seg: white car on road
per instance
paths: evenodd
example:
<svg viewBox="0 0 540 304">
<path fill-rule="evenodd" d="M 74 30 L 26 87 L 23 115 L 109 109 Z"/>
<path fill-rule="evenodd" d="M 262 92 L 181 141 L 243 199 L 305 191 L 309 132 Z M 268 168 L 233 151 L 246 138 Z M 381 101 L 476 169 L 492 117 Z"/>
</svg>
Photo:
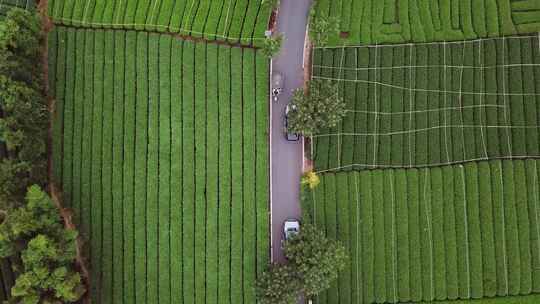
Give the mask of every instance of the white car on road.
<svg viewBox="0 0 540 304">
<path fill-rule="evenodd" d="M 284 228 L 284 239 L 287 240 L 291 238 L 294 235 L 298 234 L 300 229 L 300 222 L 296 219 L 286 219 L 283 226 Z"/>
</svg>

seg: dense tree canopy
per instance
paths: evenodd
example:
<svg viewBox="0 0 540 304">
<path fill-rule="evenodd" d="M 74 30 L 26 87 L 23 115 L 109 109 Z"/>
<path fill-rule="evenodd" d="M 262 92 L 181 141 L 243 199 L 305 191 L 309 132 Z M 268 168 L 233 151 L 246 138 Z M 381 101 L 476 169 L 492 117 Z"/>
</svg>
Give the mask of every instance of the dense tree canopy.
<svg viewBox="0 0 540 304">
<path fill-rule="evenodd" d="M 299 279 L 295 274 L 295 270 L 292 266 L 288 265 L 272 264 L 267 271 L 264 272 L 257 282 L 257 297 L 260 304 L 293 304 L 297 303 L 298 298 L 301 287 Z"/>
<path fill-rule="evenodd" d="M 295 91 L 291 105 L 291 110 L 289 114 L 289 131 L 292 133 L 299 133 L 308 136 L 318 133 L 321 129 L 334 127 L 342 120 L 346 113 L 345 104 L 343 100 L 339 95 L 338 85 L 334 80 L 314 79 L 309 83 L 309 90 L 307 94 L 301 89 Z"/>
<path fill-rule="evenodd" d="M 329 288 L 331 282 L 337 279 L 339 271 L 343 269 L 348 258 L 345 247 L 337 241 L 326 238 L 324 234 L 311 224 L 305 223 L 298 234 L 293 236 L 284 243 L 283 250 L 288 263 L 283 265 L 273 264 L 257 281 L 257 292 L 258 300 L 263 304 L 292 304 L 296 302 L 301 294 L 311 297 Z"/>
<path fill-rule="evenodd" d="M 22 203 L 27 187 L 33 184 L 44 185 L 46 181 L 46 133 L 48 122 L 47 101 L 44 89 L 41 44 L 43 40 L 38 15 L 19 9 L 12 9 L 0 24 L 0 145 L 4 155 L 0 155 L 0 209 L 4 209 Z"/>
<path fill-rule="evenodd" d="M 70 303 L 78 301 L 86 291 L 80 273 L 76 270 L 77 230 L 65 228 L 57 206 L 41 188 L 47 186 L 47 134 L 49 118 L 46 92 L 44 84 L 44 69 L 42 63 L 43 37 L 39 15 L 20 9 L 12 9 L 0 23 L 0 211 L 2 215 L 0 223 L 0 258 L 10 258 L 16 278 L 12 288 L 9 303 Z"/>
<path fill-rule="evenodd" d="M 324 234 L 312 225 L 306 223 L 302 225 L 301 232 L 285 242 L 283 250 L 287 259 L 294 269 L 302 283 L 302 290 L 306 296 L 312 296 L 329 288 L 331 282 L 337 279 L 339 271 L 343 269 L 348 258 L 345 248 L 337 241 L 326 238 Z"/>
<path fill-rule="evenodd" d="M 75 269 L 76 243 L 77 231 L 65 228 L 55 205 L 48 195 L 37 186 L 33 186 L 28 189 L 25 206 L 11 209 L 0 226 L 0 257 L 4 258 L 15 256 L 21 256 L 20 265 L 15 265 L 20 272 L 12 289 L 13 303 L 42 303 L 73 302 L 79 299 L 85 291 L 80 274 Z"/>
</svg>

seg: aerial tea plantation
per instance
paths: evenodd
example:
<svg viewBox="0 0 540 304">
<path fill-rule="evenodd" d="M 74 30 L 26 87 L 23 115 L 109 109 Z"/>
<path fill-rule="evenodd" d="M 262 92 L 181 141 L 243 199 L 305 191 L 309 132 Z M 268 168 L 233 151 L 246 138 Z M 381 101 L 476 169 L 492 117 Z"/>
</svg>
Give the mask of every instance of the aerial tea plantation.
<svg viewBox="0 0 540 304">
<path fill-rule="evenodd" d="M 162 34 L 119 30 L 80 29 L 58 26 L 49 34 L 49 78 L 51 93 L 55 97 L 53 129 L 52 160 L 55 182 L 63 188 L 65 205 L 73 210 L 74 220 L 80 227 L 91 269 L 91 293 L 94 303 L 255 303 L 254 287 L 255 279 L 269 261 L 268 100 L 268 60 L 252 49 L 186 41 Z"/>
<path fill-rule="evenodd" d="M 538 160 L 494 161 L 470 162 L 463 165 L 452 165 L 433 168 L 368 170 L 323 174 L 319 187 L 304 192 L 306 217 L 326 232 L 328 236 L 341 240 L 349 251 L 350 261 L 334 286 L 319 297 L 318 303 L 393 303 L 480 298 L 513 295 L 524 295 L 540 292 L 540 186 L 539 182 L 540 164 Z"/>
<path fill-rule="evenodd" d="M 440 1 L 402 0 L 317 0 L 315 8 L 316 15 L 338 23 L 340 33 L 332 35 L 329 44 L 335 46 L 346 45 L 396 43 L 413 42 L 469 40 L 479 38 L 493 37 L 540 32 L 540 2 L 533 0 L 510 1 L 506 0 L 444 0 Z"/>
<path fill-rule="evenodd" d="M 233 43 L 239 43 L 245 45 L 261 45 L 268 25 L 271 7 L 260 1 L 237 0 L 217 1 L 205 0 L 201 1 L 195 0 L 157 0 L 153 1 L 147 0 L 134 1 L 130 0 L 119 0 L 115 1 L 103 0 L 49 0 L 48 13 L 54 22 L 62 25 L 82 27 L 126 29 L 166 32 L 210 40 L 223 40 Z"/>
<path fill-rule="evenodd" d="M 310 78 L 330 80 L 338 84 L 338 94 L 346 105 L 346 116 L 336 127 L 323 129 L 309 139 L 309 149 L 314 171 L 320 174 L 321 184 L 314 189 L 302 188 L 304 220 L 311 221 L 330 237 L 341 240 L 349 252 L 350 261 L 333 285 L 315 299 L 315 303 L 420 303 L 477 304 L 540 303 L 540 183 L 539 179 L 540 129 L 540 2 L 533 0 L 514 1 L 454 0 L 431 1 L 317 0 L 312 21 L 321 18 L 340 24 L 338 32 L 332 33 L 325 45 L 314 45 Z"/>
<path fill-rule="evenodd" d="M 540 157 L 539 131 L 540 107 L 540 47 L 537 34 L 502 38 L 493 38 L 460 42 L 351 47 L 343 48 L 316 48 L 314 54 L 313 79 L 332 79 L 340 84 L 340 94 L 347 104 L 347 115 L 341 124 L 335 128 L 323 131 L 313 136 L 314 149 L 313 154 L 316 170 L 357 169 L 383 167 L 420 167 L 459 163 L 464 161 L 509 158 Z"/>
</svg>

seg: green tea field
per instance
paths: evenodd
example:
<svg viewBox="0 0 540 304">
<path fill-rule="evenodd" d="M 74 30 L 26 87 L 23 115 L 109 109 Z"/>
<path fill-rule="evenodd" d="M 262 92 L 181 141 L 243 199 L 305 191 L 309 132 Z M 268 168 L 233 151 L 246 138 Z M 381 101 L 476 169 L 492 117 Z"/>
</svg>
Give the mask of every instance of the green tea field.
<svg viewBox="0 0 540 304">
<path fill-rule="evenodd" d="M 339 23 L 340 35 L 332 36 L 328 44 L 333 46 L 367 44 L 467 40 L 479 38 L 494 37 L 540 32 L 540 2 L 536 0 L 511 1 L 507 0 L 452 0 L 432 1 L 410 0 L 318 0 L 315 9 L 317 15 L 330 18 Z"/>
<path fill-rule="evenodd" d="M 80 29 L 58 26 L 49 35 L 49 78 L 51 95 L 55 96 L 52 155 L 54 178 L 63 189 L 65 205 L 72 210 L 85 242 L 85 253 L 90 262 L 93 303 L 255 303 L 254 281 L 269 261 L 268 98 L 268 60 L 254 50 L 185 41 L 163 34 L 118 30 Z"/>
<path fill-rule="evenodd" d="M 264 33 L 268 25 L 270 14 L 270 6 L 262 5 L 261 1 L 236 0 L 218 1 L 206 0 L 202 1 L 190 0 L 157 0 L 153 1 L 147 0 L 134 1 L 126 0 L 111 1 L 103 0 L 49 0 L 48 13 L 56 24 L 81 27 L 127 29 L 167 32 L 203 38 L 210 40 L 226 40 L 232 43 L 240 43 L 246 45 L 260 45 L 264 37 Z"/>
<path fill-rule="evenodd" d="M 439 300 L 473 299 L 512 295 L 524 295 L 540 292 L 540 188 L 539 184 L 540 160 L 494 160 L 433 168 L 369 170 L 322 174 L 320 185 L 314 191 L 304 190 L 304 210 L 308 216 L 303 220 L 311 220 L 330 237 L 340 239 L 347 248 L 351 258 L 338 280 L 329 290 L 318 297 L 318 303 L 403 303 Z M 515 301 L 509 298 L 498 301 L 481 301 L 477 303 L 537 303 L 533 300 L 527 302 Z"/>
<path fill-rule="evenodd" d="M 348 112 L 342 123 L 335 128 L 323 131 L 313 136 L 313 154 L 315 169 L 319 171 L 346 169 L 416 167 L 434 166 L 478 160 L 540 157 L 539 131 L 540 119 L 540 49 L 538 35 L 483 39 L 460 42 L 388 45 L 357 47 L 316 48 L 314 52 L 313 79 L 332 79 L 340 84 L 340 93 L 347 105 Z"/>
</svg>

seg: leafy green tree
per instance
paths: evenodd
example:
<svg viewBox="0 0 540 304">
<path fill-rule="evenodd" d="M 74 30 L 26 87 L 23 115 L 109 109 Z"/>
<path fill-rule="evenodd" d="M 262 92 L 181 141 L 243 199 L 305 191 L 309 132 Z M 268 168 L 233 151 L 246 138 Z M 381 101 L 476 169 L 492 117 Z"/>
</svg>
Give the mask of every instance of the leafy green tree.
<svg viewBox="0 0 540 304">
<path fill-rule="evenodd" d="M 14 8 L 9 10 L 5 17 L 0 23 L 0 74 L 17 81 L 22 81 L 27 85 L 39 91 L 43 91 L 43 70 L 41 62 L 43 54 L 43 43 L 44 37 L 42 33 L 40 18 L 38 14 L 18 8 Z"/>
<path fill-rule="evenodd" d="M 11 290 L 12 296 L 11 303 L 72 303 L 78 301 L 84 293 L 85 289 L 80 275 L 77 271 L 75 265 L 77 230 L 65 229 L 56 207 L 50 197 L 37 186 L 32 186 L 28 189 L 25 205 L 13 209 L 5 215 L 4 219 L 0 226 L 0 257 L 4 258 L 20 256 L 20 265 L 15 265 L 14 270 L 19 273 Z"/>
<path fill-rule="evenodd" d="M 43 38 L 40 21 L 38 15 L 21 9 L 12 9 L 0 23 L 0 144 L 3 157 L 0 161 L 0 209 L 5 210 L 10 207 L 19 205 L 23 202 L 26 190 L 31 184 L 45 185 L 47 168 L 46 139 L 49 118 L 43 78 L 42 53 Z"/>
<path fill-rule="evenodd" d="M 329 18 L 324 16 L 318 15 L 315 9 L 315 5 L 313 5 L 310 11 L 310 15 L 309 36 L 312 43 L 317 46 L 323 46 L 327 44 L 330 37 L 333 36 L 337 36 L 339 33 L 339 20 L 336 18 Z"/>
<path fill-rule="evenodd" d="M 348 257 L 345 248 L 339 242 L 326 238 L 323 233 L 310 223 L 304 223 L 301 228 L 299 233 L 285 242 L 283 249 L 288 263 L 284 265 L 272 264 L 258 279 L 256 285 L 256 293 L 259 304 L 292 304 L 297 302 L 298 297 L 302 293 L 308 297 L 314 296 L 328 288 L 331 282 L 337 279 L 339 271 L 344 268 Z"/>
<path fill-rule="evenodd" d="M 0 23 L 0 158 L 0 258 L 10 258 L 16 278 L 11 290 L 12 297 L 8 302 L 29 304 L 40 303 L 73 303 L 79 301 L 86 290 L 76 264 L 77 245 L 76 240 L 78 233 L 73 229 L 66 229 L 56 206 L 49 196 L 40 189 L 47 185 L 47 158 L 46 141 L 49 119 L 42 61 L 43 55 L 43 37 L 39 15 L 20 9 L 12 9 Z"/>
<path fill-rule="evenodd" d="M 323 233 L 311 224 L 305 223 L 301 228 L 300 232 L 285 242 L 283 250 L 285 255 L 301 282 L 302 290 L 306 296 L 313 296 L 330 287 L 331 282 L 337 279 L 339 271 L 344 268 L 348 257 L 346 250 L 339 242 L 326 238 Z"/>
<path fill-rule="evenodd" d="M 346 114 L 346 105 L 340 96 L 337 83 L 331 80 L 315 79 L 310 82 L 309 87 L 309 93 L 305 95 L 304 90 L 299 89 L 294 92 L 291 104 L 291 110 L 288 117 L 288 131 L 292 133 L 298 133 L 306 136 L 310 136 L 317 133 L 323 128 L 330 128 L 336 126 L 343 118 Z"/>
<path fill-rule="evenodd" d="M 264 40 L 264 44 L 261 50 L 261 53 L 265 56 L 271 58 L 278 54 L 281 48 L 281 47 L 283 40 L 283 36 L 282 34 L 278 34 L 271 37 L 269 37 Z"/>
<path fill-rule="evenodd" d="M 300 295 L 301 287 L 300 282 L 295 273 L 295 269 L 289 265 L 271 264 L 269 268 L 263 273 L 256 283 L 256 291 L 258 302 L 260 304 L 296 304 Z"/>
</svg>

